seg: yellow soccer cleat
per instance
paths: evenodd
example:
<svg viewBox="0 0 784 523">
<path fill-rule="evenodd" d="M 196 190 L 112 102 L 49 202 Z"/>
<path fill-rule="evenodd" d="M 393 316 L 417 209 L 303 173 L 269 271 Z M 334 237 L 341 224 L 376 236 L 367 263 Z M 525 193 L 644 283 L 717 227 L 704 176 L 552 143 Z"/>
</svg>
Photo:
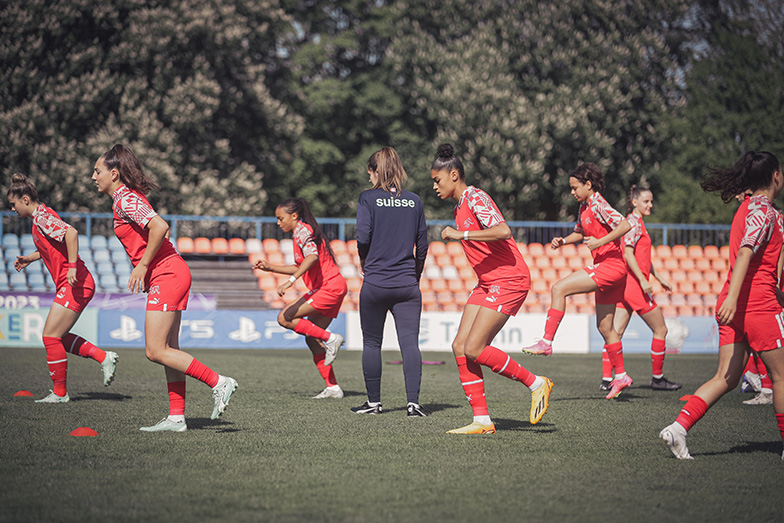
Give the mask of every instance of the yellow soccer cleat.
<svg viewBox="0 0 784 523">
<path fill-rule="evenodd" d="M 484 425 L 477 422 L 474 422 L 469 425 L 459 428 L 450 430 L 445 433 L 452 434 L 495 434 L 495 427 L 493 423 L 489 425 Z"/>
<path fill-rule="evenodd" d="M 554 386 L 553 381 L 546 377 L 542 376 L 544 384 L 532 392 L 530 415 L 530 424 L 537 424 L 542 419 L 548 408 L 550 395 Z"/>
</svg>

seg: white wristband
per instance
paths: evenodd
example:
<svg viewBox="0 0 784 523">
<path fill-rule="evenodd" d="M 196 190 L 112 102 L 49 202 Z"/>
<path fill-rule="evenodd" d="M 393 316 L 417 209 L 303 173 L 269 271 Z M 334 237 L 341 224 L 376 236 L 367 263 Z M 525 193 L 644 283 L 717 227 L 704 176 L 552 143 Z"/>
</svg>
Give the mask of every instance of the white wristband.
<svg viewBox="0 0 784 523">
<path fill-rule="evenodd" d="M 469 232 L 470 231 L 466 230 L 463 235 L 463 238 L 466 242 L 469 238 L 468 237 Z"/>
<path fill-rule="evenodd" d="M 296 279 L 297 278 L 293 275 L 291 275 L 288 280 L 289 282 L 294 283 L 295 283 Z"/>
</svg>

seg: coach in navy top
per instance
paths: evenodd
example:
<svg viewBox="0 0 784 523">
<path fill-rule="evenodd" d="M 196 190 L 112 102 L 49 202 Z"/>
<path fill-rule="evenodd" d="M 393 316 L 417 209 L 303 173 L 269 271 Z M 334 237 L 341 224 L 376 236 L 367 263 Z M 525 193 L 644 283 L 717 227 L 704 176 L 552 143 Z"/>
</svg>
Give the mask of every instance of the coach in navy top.
<svg viewBox="0 0 784 523">
<path fill-rule="evenodd" d="M 380 385 L 382 371 L 381 350 L 385 320 L 389 310 L 393 315 L 402 356 L 407 398 L 407 414 L 413 417 L 426 415 L 419 403 L 422 364 L 418 341 L 422 303 L 419 282 L 428 250 L 426 222 L 422 202 L 416 194 L 401 189 L 408 177 L 394 148 L 386 147 L 373 154 L 368 161 L 367 167 L 373 187 L 360 195 L 357 214 L 357 238 L 360 263 L 364 273 L 364 280 L 360 295 L 360 318 L 363 337 L 363 369 L 368 397 L 366 404 L 351 409 L 356 413 L 369 414 L 381 414 Z"/>
</svg>

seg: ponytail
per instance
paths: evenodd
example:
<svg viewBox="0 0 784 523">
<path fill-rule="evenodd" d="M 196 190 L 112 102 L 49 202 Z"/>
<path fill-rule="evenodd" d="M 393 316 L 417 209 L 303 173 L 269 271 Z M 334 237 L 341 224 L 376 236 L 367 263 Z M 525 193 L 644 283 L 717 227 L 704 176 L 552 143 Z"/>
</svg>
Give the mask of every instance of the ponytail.
<svg viewBox="0 0 784 523">
<path fill-rule="evenodd" d="M 724 169 L 716 168 L 709 169 L 705 177 L 700 184 L 705 192 L 719 192 L 722 200 L 726 203 L 736 196 L 747 191 L 755 191 L 769 186 L 772 182 L 774 173 L 781 170 L 781 164 L 777 157 L 771 153 L 763 151 L 759 152 L 749 151 L 742 156 L 733 166 Z"/>
<path fill-rule="evenodd" d="M 146 176 L 139 160 L 130 149 L 120 144 L 116 144 L 108 151 L 101 156 L 108 170 L 116 169 L 119 173 L 121 181 L 130 189 L 146 195 L 152 190 L 160 187 Z"/>
</svg>

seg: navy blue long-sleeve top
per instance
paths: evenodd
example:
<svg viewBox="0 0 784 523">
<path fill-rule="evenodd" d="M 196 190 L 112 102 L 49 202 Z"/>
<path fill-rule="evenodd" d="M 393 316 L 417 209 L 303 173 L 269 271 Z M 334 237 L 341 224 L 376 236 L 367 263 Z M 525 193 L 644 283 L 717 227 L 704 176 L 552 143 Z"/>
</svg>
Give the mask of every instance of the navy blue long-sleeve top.
<svg viewBox="0 0 784 523">
<path fill-rule="evenodd" d="M 379 189 L 371 189 L 363 192 L 359 198 L 357 214 L 357 243 L 359 258 L 364 261 L 364 280 L 370 284 L 386 288 L 400 287 L 418 284 L 424 265 L 428 250 L 427 229 L 422 202 L 416 194 L 404 190 L 398 195 Z"/>
</svg>

